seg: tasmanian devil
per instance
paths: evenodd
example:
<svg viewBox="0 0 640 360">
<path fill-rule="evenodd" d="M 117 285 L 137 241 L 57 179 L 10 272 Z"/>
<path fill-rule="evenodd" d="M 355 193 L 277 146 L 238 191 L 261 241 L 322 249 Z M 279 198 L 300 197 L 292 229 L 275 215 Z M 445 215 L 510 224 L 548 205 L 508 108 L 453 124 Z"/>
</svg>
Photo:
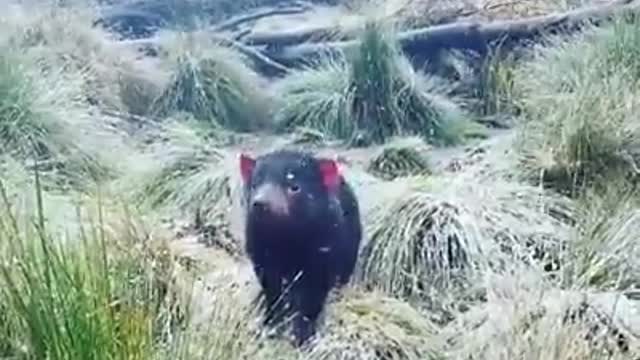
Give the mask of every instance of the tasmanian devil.
<svg viewBox="0 0 640 360">
<path fill-rule="evenodd" d="M 247 217 L 245 227 L 246 249 L 265 298 L 266 314 L 264 323 L 268 325 L 278 325 L 288 313 L 293 315 L 293 331 L 297 346 L 301 345 L 315 334 L 316 322 L 331 289 L 345 285 L 349 280 L 355 268 L 362 232 L 358 201 L 352 189 L 341 174 L 334 160 L 315 157 L 308 153 L 290 150 L 279 150 L 256 158 L 244 154 L 240 154 L 240 169 L 244 185 L 244 196 Z"/>
</svg>

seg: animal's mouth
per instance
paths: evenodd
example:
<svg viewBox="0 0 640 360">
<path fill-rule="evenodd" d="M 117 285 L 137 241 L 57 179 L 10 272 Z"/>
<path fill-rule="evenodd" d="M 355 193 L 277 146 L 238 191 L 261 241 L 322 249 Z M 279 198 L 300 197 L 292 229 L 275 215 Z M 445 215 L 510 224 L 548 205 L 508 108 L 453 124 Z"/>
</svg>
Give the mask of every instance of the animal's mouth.
<svg viewBox="0 0 640 360">
<path fill-rule="evenodd" d="M 285 224 L 290 222 L 290 216 L 285 214 L 275 212 L 258 210 L 252 210 L 250 215 L 256 222 L 261 223 L 274 223 Z"/>
<path fill-rule="evenodd" d="M 309 226 L 300 221 L 297 221 L 290 216 L 286 215 L 271 213 L 262 213 L 260 214 L 251 215 L 251 220 L 253 223 L 253 227 L 260 232 L 271 233 L 303 234 L 310 231 Z"/>
</svg>

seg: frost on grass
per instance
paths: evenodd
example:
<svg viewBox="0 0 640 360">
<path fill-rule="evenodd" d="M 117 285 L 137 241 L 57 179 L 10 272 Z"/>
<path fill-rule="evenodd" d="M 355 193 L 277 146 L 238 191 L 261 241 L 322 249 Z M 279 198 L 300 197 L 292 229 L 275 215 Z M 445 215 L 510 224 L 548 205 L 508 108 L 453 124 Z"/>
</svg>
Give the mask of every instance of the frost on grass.
<svg viewBox="0 0 640 360">
<path fill-rule="evenodd" d="M 279 127 L 286 129 L 304 126 L 318 129 L 339 139 L 369 143 L 382 143 L 394 136 L 417 135 L 435 143 L 454 143 L 464 138 L 471 126 L 459 104 L 439 94 L 448 92 L 448 86 L 442 81 L 417 73 L 379 24 L 371 23 L 366 26 L 358 50 L 344 57 L 323 59 L 313 67 L 291 74 L 277 85 L 276 90 L 282 97 L 280 108 L 276 112 L 276 121 Z"/>
<path fill-rule="evenodd" d="M 570 39 L 554 39 L 550 47 L 536 49 L 533 59 L 516 71 L 515 85 L 521 96 L 521 106 L 524 111 L 524 122 L 519 130 L 521 139 L 520 147 L 524 158 L 522 167 L 531 180 L 542 182 L 564 192 L 569 192 L 613 179 L 636 177 L 639 171 L 638 164 L 640 160 L 640 127 L 636 119 L 637 110 L 640 105 L 637 85 L 640 66 L 640 32 L 637 20 L 627 23 L 620 21 L 604 29 L 594 30 Z"/>
<path fill-rule="evenodd" d="M 173 74 L 170 81 L 152 106 L 152 114 L 161 117 L 169 116 L 179 111 L 191 112 L 195 118 L 214 126 L 221 126 L 228 129 L 240 131 L 256 130 L 265 125 L 269 111 L 269 104 L 263 91 L 259 76 L 248 64 L 244 56 L 233 49 L 202 34 L 190 33 L 164 34 L 162 38 L 168 49 L 167 60 L 170 64 Z"/>
<path fill-rule="evenodd" d="M 502 271 L 515 262 L 529 264 L 542 271 L 544 267 L 557 272 L 552 266 L 561 259 L 570 230 L 567 225 L 553 216 L 551 210 L 571 218 L 571 208 L 563 199 L 546 194 L 533 187 L 500 179 L 478 180 L 473 173 L 462 173 L 449 176 L 415 177 L 394 181 L 407 183 L 404 192 L 375 207 L 365 220 L 368 242 L 363 246 L 358 278 L 367 287 L 380 289 L 399 297 L 414 300 L 419 299 L 433 310 L 443 311 L 444 316 L 452 311 L 450 307 L 465 303 L 475 290 L 478 279 L 488 270 Z"/>
</svg>

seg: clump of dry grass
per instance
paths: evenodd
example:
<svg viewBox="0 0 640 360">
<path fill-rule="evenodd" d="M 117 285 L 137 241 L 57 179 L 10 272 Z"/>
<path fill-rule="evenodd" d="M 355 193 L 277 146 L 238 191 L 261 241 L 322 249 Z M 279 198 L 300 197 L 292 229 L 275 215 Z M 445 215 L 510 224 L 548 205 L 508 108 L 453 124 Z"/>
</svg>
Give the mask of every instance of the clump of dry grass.
<svg viewBox="0 0 640 360">
<path fill-rule="evenodd" d="M 459 359 L 575 359 L 579 358 L 600 359 L 627 359 L 638 351 L 639 340 L 627 321 L 635 315 L 632 303 L 614 293 L 586 293 L 556 290 L 534 272 L 527 271 L 492 277 L 487 281 L 487 302 L 473 308 L 440 333 L 449 346 L 445 353 L 448 357 Z"/>
<path fill-rule="evenodd" d="M 637 177 L 640 158 L 639 128 L 636 116 L 638 105 L 638 76 L 640 48 L 640 28 L 637 20 L 624 21 L 620 19 L 609 27 L 591 31 L 570 39 L 554 39 L 549 47 L 536 49 L 534 59 L 516 71 L 516 88 L 521 94 L 521 107 L 524 112 L 524 121 L 519 130 L 521 139 L 519 147 L 523 156 L 522 168 L 528 177 L 563 192 L 576 194 L 586 187 L 595 186 L 619 179 L 633 179 Z"/>
<path fill-rule="evenodd" d="M 31 163 L 35 159 L 43 177 L 43 187 L 48 190 L 54 189 L 90 191 L 95 182 L 105 182 L 119 175 L 122 154 L 130 150 L 127 145 L 123 122 L 118 118 L 101 113 L 100 109 L 121 109 L 114 104 L 122 99 L 118 78 L 129 63 L 128 53 L 117 51 L 105 34 L 91 27 L 92 11 L 85 6 L 58 7 L 54 4 L 34 4 L 29 1 L 9 3 L 10 11 L 0 15 L 0 46 L 4 54 L 0 59 L 0 91 L 3 95 L 0 107 L 0 149 L 23 162 L 29 170 L 37 165 Z M 132 103 L 136 100 L 126 96 Z"/>
<path fill-rule="evenodd" d="M 164 351 L 163 358 L 170 359 L 221 359 L 270 358 L 261 356 L 261 353 L 268 352 L 275 354 L 280 358 L 296 358 L 291 356 L 286 357 L 287 353 L 294 354 L 293 349 L 287 345 L 268 339 L 262 335 L 257 322 L 259 318 L 258 308 L 246 300 L 248 293 L 241 291 L 235 291 L 230 288 L 224 288 L 215 294 L 213 300 L 206 303 L 210 310 L 202 322 L 187 325 L 185 331 L 178 336 L 172 346 Z"/>
<path fill-rule="evenodd" d="M 391 142 L 384 147 L 368 164 L 367 171 L 385 180 L 392 180 L 398 177 L 402 177 L 414 175 L 427 175 L 431 173 L 430 166 L 425 156 L 421 153 L 420 149 L 424 144 L 420 139 L 412 138 L 406 138 Z"/>
<path fill-rule="evenodd" d="M 389 201 L 377 205 L 365 220 L 368 242 L 363 246 L 358 278 L 365 286 L 380 289 L 396 296 L 413 300 L 434 302 L 432 306 L 449 313 L 448 307 L 468 301 L 460 291 L 473 290 L 473 284 L 488 270 L 502 271 L 514 263 L 525 263 L 540 270 L 562 257 L 570 229 L 568 225 L 557 219 L 555 214 L 562 214 L 567 218 L 573 217 L 570 205 L 562 198 L 545 193 L 534 187 L 497 178 L 479 179 L 472 172 L 448 176 L 415 177 L 401 180 L 409 184 L 404 191 Z"/>
<path fill-rule="evenodd" d="M 382 143 L 395 136 L 421 136 L 431 143 L 448 144 L 459 142 L 480 126 L 469 121 L 457 101 L 441 95 L 448 92 L 449 84 L 438 79 L 420 74 L 413 69 L 408 59 L 403 56 L 389 31 L 381 23 L 369 22 L 363 31 L 358 48 L 344 58 L 327 58 L 320 61 L 319 66 L 297 71 L 281 81 L 276 88 L 276 93 L 282 94 L 281 106 L 276 113 L 276 123 L 282 129 L 289 129 L 301 126 L 315 128 L 341 140 L 368 143 Z"/>
<path fill-rule="evenodd" d="M 571 261 L 566 268 L 565 278 L 566 286 L 581 288 L 595 288 L 603 290 L 624 291 L 640 288 L 640 268 L 637 259 L 640 254 L 640 246 L 636 237 L 636 232 L 640 223 L 640 204 L 633 189 L 626 189 L 623 184 L 611 183 L 611 188 L 603 195 L 590 192 L 580 199 L 581 212 L 573 239 L 571 243 Z"/>
<path fill-rule="evenodd" d="M 355 291 L 346 291 L 335 303 L 328 304 L 326 327 L 321 331 L 319 337 L 304 359 L 333 359 L 337 360 L 360 359 L 380 360 L 387 359 L 403 360 L 414 359 L 441 359 L 439 344 L 434 340 L 439 328 L 407 303 L 378 293 Z"/>
<path fill-rule="evenodd" d="M 462 83 L 471 82 L 471 89 L 470 94 L 477 101 L 476 108 L 478 112 L 485 116 L 494 117 L 494 119 L 488 119 L 498 122 L 499 125 L 506 126 L 510 126 L 511 119 L 496 119 L 496 117 L 517 114 L 519 110 L 516 104 L 517 92 L 515 89 L 515 73 L 518 63 L 514 54 L 503 50 L 498 47 L 482 60 L 479 69 L 479 76 L 475 77 L 471 75 L 463 76 Z M 463 62 L 463 67 L 468 65 Z M 471 59 L 472 62 L 477 59 Z"/>
<path fill-rule="evenodd" d="M 336 59 L 327 59 L 322 67 L 307 69 L 295 75 L 292 75 L 277 83 L 276 93 L 283 93 L 285 97 L 282 105 L 276 113 L 276 123 L 283 128 L 306 127 L 314 129 L 338 138 L 347 138 L 351 136 L 354 130 L 354 124 L 349 120 L 350 106 L 352 99 L 352 93 L 350 86 L 348 70 L 344 62 Z"/>
<path fill-rule="evenodd" d="M 151 164 L 148 168 L 131 175 L 143 182 L 141 187 L 139 181 L 135 187 L 142 190 L 137 195 L 143 204 L 175 214 L 194 216 L 198 211 L 203 216 L 208 216 L 217 211 L 226 210 L 231 203 L 231 193 L 233 184 L 227 165 L 231 159 L 230 154 L 222 148 L 216 146 L 215 137 L 212 145 L 206 131 L 197 123 L 172 121 L 161 127 L 161 131 L 167 137 L 166 141 L 157 142 L 151 145 L 142 159 Z"/>
<path fill-rule="evenodd" d="M 44 67 L 82 74 L 83 81 L 81 85 L 84 96 L 90 103 L 112 111 L 139 113 L 147 106 L 145 96 L 139 89 L 143 89 L 150 93 L 158 93 L 163 79 L 160 73 L 151 73 L 135 60 L 136 53 L 122 46 L 118 46 L 111 35 L 93 24 L 96 17 L 96 9 L 90 6 L 76 3 L 72 6 L 62 7 L 55 4 L 46 4 L 26 2 L 18 4 L 11 2 L 11 10 L 0 17 L 0 27 L 4 33 L 0 36 L 15 47 L 25 50 Z"/>
<path fill-rule="evenodd" d="M 246 300 L 251 298 L 246 287 L 235 288 L 219 287 L 207 303 L 208 314 L 196 324 L 191 324 L 181 340 L 183 344 L 174 348 L 167 355 L 179 359 L 223 358 L 232 360 L 248 358 L 269 359 L 273 358 L 294 360 L 309 359 L 313 360 L 342 359 L 400 360 L 411 359 L 440 359 L 441 344 L 435 340 L 439 329 L 415 309 L 406 303 L 381 294 L 350 290 L 329 302 L 317 335 L 305 348 L 295 349 L 285 337 L 269 337 L 260 324 L 260 314 L 255 303 Z"/>
<path fill-rule="evenodd" d="M 31 166 L 28 161 L 37 160 L 47 184 L 59 188 L 84 187 L 94 181 L 100 181 L 110 178 L 116 165 L 101 146 L 111 146 L 113 150 L 118 149 L 121 145 L 117 130 L 101 118 L 97 119 L 91 115 L 83 98 L 82 85 L 84 79 L 80 73 L 68 72 L 64 69 L 44 69 L 27 50 L 14 47 L 8 43 L 0 43 L 0 47 L 4 52 L 0 59 L 0 92 L 2 96 L 0 103 L 0 151 L 22 161 L 24 165 Z M 93 135 L 91 139 L 86 136 L 87 132 Z"/>
<path fill-rule="evenodd" d="M 161 117 L 168 116 L 180 111 L 190 112 L 196 118 L 213 126 L 221 126 L 228 129 L 240 131 L 256 130 L 264 127 L 270 110 L 265 91 L 261 91 L 262 86 L 260 77 L 248 64 L 244 56 L 231 48 L 202 33 L 195 32 L 191 33 L 165 33 L 161 37 L 163 45 L 167 48 L 169 62 L 173 73 L 172 78 L 162 93 L 152 104 L 152 114 Z"/>
</svg>

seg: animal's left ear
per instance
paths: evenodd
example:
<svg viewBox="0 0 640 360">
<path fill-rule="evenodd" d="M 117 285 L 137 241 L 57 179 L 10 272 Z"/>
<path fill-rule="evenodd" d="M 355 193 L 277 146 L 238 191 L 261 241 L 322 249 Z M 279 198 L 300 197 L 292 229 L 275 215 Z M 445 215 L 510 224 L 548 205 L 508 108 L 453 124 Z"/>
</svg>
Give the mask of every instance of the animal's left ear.
<svg viewBox="0 0 640 360">
<path fill-rule="evenodd" d="M 251 177 L 251 174 L 255 165 L 255 159 L 248 155 L 244 153 L 242 153 L 239 158 L 240 166 L 240 170 L 242 178 L 245 183 L 249 181 Z"/>
<path fill-rule="evenodd" d="M 337 162 L 332 159 L 322 158 L 317 160 L 318 161 L 324 185 L 332 192 L 337 190 L 340 184 L 340 171 Z"/>
</svg>

